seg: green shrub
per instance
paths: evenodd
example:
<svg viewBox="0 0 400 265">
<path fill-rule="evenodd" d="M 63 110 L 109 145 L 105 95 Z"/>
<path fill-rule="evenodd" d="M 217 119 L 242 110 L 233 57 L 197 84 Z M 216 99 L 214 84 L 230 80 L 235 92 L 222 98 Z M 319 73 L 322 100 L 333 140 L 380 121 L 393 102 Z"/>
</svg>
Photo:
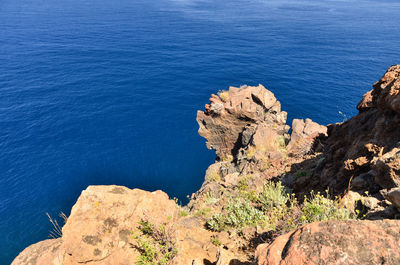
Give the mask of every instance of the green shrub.
<svg viewBox="0 0 400 265">
<path fill-rule="evenodd" d="M 275 207 L 280 207 L 284 206 L 287 202 L 289 198 L 289 193 L 287 189 L 279 182 L 275 183 L 271 181 L 265 183 L 262 191 L 259 195 L 259 201 L 261 204 L 261 206 L 264 211 L 268 211 L 274 208 Z"/>
<path fill-rule="evenodd" d="M 182 217 L 184 217 L 188 216 L 188 212 L 185 210 L 180 210 L 179 212 L 179 216 Z"/>
<path fill-rule="evenodd" d="M 247 187 L 248 175 L 238 183 L 238 192 L 235 199 L 231 199 L 221 212 L 213 215 L 207 222 L 207 227 L 213 231 L 220 231 L 232 228 L 239 230 L 247 226 L 265 225 L 278 234 L 289 231 L 298 227 L 303 224 L 318 221 L 337 220 L 352 219 L 357 217 L 349 211 L 341 206 L 340 199 L 336 197 L 332 199 L 328 196 L 323 196 L 319 193 L 315 194 L 312 192 L 310 196 L 305 198 L 303 204 L 300 204 L 294 194 L 290 194 L 289 190 L 279 182 L 274 182 L 270 181 L 265 183 L 262 191 L 258 194 Z"/>
<path fill-rule="evenodd" d="M 224 230 L 226 226 L 225 221 L 226 218 L 224 214 L 220 213 L 218 214 L 214 214 L 207 222 L 207 226 L 210 230 L 215 231 L 220 231 Z"/>
<path fill-rule="evenodd" d="M 249 199 L 242 199 L 238 198 L 231 201 L 227 207 L 225 213 L 215 214 L 212 217 L 207 223 L 207 225 L 211 230 L 216 231 L 220 231 L 225 229 L 225 227 L 242 228 L 248 226 L 254 226 L 265 221 L 265 217 L 262 211 L 259 210 L 251 205 Z"/>
<path fill-rule="evenodd" d="M 211 211 L 211 209 L 206 207 L 207 208 L 202 208 L 195 212 L 195 216 L 201 216 L 205 217 L 205 216 L 209 215 L 209 214 Z"/>
<path fill-rule="evenodd" d="M 205 198 L 204 202 L 208 205 L 216 204 L 220 199 L 221 198 L 218 198 L 214 197 L 212 193 L 210 192 L 208 192 L 204 195 L 206 195 Z"/>
<path fill-rule="evenodd" d="M 210 241 L 212 244 L 218 247 L 221 246 L 222 243 L 221 242 L 216 235 L 212 235 L 214 236 L 211 236 Z"/>
<path fill-rule="evenodd" d="M 252 178 L 252 176 L 250 175 L 246 175 L 242 177 L 241 178 L 238 182 L 237 187 L 241 192 L 246 191 L 249 189 L 249 182 Z"/>
<path fill-rule="evenodd" d="M 312 192 L 310 197 L 305 199 L 302 209 L 302 221 L 309 223 L 317 221 L 338 220 L 353 219 L 354 217 L 348 209 L 340 207 L 340 201 L 336 196 L 335 199 L 330 199 L 328 195 L 326 197 L 322 196 L 319 191 L 316 195 Z"/>
<path fill-rule="evenodd" d="M 307 174 L 307 171 L 300 171 L 296 173 L 296 178 L 307 176 L 308 172 Z"/>
<path fill-rule="evenodd" d="M 177 254 L 177 249 L 175 240 L 173 238 L 172 228 L 165 224 L 158 226 L 153 224 L 147 220 L 141 220 L 139 223 L 138 230 L 142 233 L 134 237 L 137 243 L 135 247 L 140 251 L 140 256 L 138 257 L 137 264 L 142 265 L 170 265 L 173 259 Z"/>
<path fill-rule="evenodd" d="M 206 179 L 211 182 L 217 182 L 221 181 L 221 175 L 219 170 L 215 170 L 211 172 L 210 172 L 206 175 Z"/>
</svg>

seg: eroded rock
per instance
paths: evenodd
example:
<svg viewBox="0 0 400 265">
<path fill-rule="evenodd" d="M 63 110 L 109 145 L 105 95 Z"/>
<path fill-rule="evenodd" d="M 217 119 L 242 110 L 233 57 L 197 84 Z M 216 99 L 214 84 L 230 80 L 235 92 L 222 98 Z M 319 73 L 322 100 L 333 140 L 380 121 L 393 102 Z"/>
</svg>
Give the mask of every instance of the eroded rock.
<svg viewBox="0 0 400 265">
<path fill-rule="evenodd" d="M 298 119 L 294 119 L 292 123 L 292 131 L 290 141 L 288 144 L 287 149 L 290 154 L 296 156 L 302 156 L 310 152 L 316 143 L 315 140 L 321 135 L 326 137 L 327 131 L 327 127 L 314 122 L 310 119 L 304 119 L 306 120 Z"/>
<path fill-rule="evenodd" d="M 400 221 L 394 220 L 381 220 L 377 221 L 340 221 L 318 222 L 305 225 L 287 234 L 281 236 L 275 239 L 271 245 L 263 244 L 257 247 L 256 256 L 259 265 L 296 264 L 296 265 L 329 264 L 386 264 L 391 265 L 400 264 L 400 254 L 398 250 L 400 247 Z"/>
<path fill-rule="evenodd" d="M 132 190 L 122 186 L 89 186 L 81 195 L 72 209 L 71 214 L 62 230 L 63 234 L 61 239 L 42 241 L 25 249 L 14 261 L 13 265 L 25 264 L 40 265 L 67 265 L 88 263 L 101 265 L 110 264 L 117 265 L 134 264 L 137 260 L 140 253 L 135 247 L 137 243 L 133 235 L 138 234 L 138 224 L 142 219 L 149 220 L 155 225 L 168 224 L 174 232 L 172 236 L 176 243 L 178 254 L 173 261 L 173 264 L 191 264 L 193 258 L 198 256 L 212 259 L 216 257 L 217 247 L 210 246 L 206 251 L 205 246 L 210 244 L 209 240 L 211 232 L 207 231 L 200 225 L 187 225 L 191 222 L 183 222 L 179 215 L 179 207 L 162 191 L 149 192 L 137 189 Z"/>
<path fill-rule="evenodd" d="M 390 189 L 400 185 L 399 175 L 400 171 L 399 147 L 400 141 L 400 114 L 398 106 L 400 86 L 400 65 L 390 67 L 380 81 L 373 85 L 373 90 L 366 93 L 358 106 L 359 114 L 345 122 L 328 126 L 328 138 L 321 143 L 324 147 L 323 161 L 302 185 L 297 185 L 294 190 L 299 191 L 314 189 L 329 189 L 332 193 L 342 194 L 349 189 L 376 194 L 382 189 Z"/>
<path fill-rule="evenodd" d="M 254 136 L 253 145 L 258 143 L 261 140 L 264 145 L 274 145 L 276 137 L 285 135 L 289 128 L 286 124 L 287 113 L 281 110 L 280 102 L 275 98 L 274 94 L 266 89 L 261 85 L 257 86 L 247 86 L 239 88 L 235 87 L 230 87 L 228 91 L 221 92 L 218 96 L 213 94 L 210 99 L 210 104 L 206 104 L 205 111 L 198 111 L 197 116 L 197 121 L 200 127 L 199 134 L 207 139 L 207 147 L 216 151 L 218 159 L 223 160 L 232 160 L 236 155 L 239 149 L 247 146 Z M 260 127 L 260 131 L 257 132 Z"/>
</svg>

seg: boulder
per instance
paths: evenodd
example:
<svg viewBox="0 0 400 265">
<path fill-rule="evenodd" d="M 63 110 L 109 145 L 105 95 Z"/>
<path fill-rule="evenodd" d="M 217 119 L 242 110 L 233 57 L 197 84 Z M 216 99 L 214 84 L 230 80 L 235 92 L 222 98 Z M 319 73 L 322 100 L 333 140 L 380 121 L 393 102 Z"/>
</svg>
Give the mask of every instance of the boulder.
<svg viewBox="0 0 400 265">
<path fill-rule="evenodd" d="M 287 234 L 278 237 L 270 244 L 262 244 L 257 247 L 256 256 L 259 265 L 273 265 L 294 264 L 298 265 L 337 264 L 386 264 L 391 265 L 400 264 L 400 221 L 394 220 L 381 220 L 377 221 L 340 221 L 318 222 L 305 225 Z"/>
<path fill-rule="evenodd" d="M 327 127 L 317 124 L 319 123 L 314 122 L 310 119 L 294 119 L 292 123 L 292 131 L 291 135 L 290 140 L 287 147 L 288 153 L 293 156 L 302 156 L 309 153 L 312 149 L 315 144 L 316 138 L 321 135 L 326 136 L 327 132 Z"/>
<path fill-rule="evenodd" d="M 140 253 L 136 247 L 137 243 L 133 235 L 138 234 L 138 228 L 140 220 L 148 220 L 155 225 L 167 225 L 171 232 L 171 236 L 176 242 L 178 253 L 172 264 L 191 264 L 194 257 L 204 257 L 215 260 L 217 247 L 205 250 L 205 246 L 209 244 L 210 232 L 206 230 L 200 225 L 195 225 L 189 221 L 184 222 L 179 217 L 179 209 L 173 200 L 169 199 L 167 194 L 161 191 L 149 192 L 137 189 L 132 190 L 121 186 L 89 186 L 81 195 L 72 209 L 71 214 L 62 230 L 62 238 L 42 241 L 25 249 L 14 261 L 13 265 L 25 264 L 38 265 L 71 265 L 87 263 L 102 265 L 110 264 L 117 265 L 133 264 L 138 258 Z"/>
<path fill-rule="evenodd" d="M 393 188 L 388 191 L 384 192 L 384 194 L 385 198 L 389 200 L 393 205 L 394 206 L 400 211 L 400 188 Z"/>
<path fill-rule="evenodd" d="M 38 265 L 42 264 L 55 265 L 63 265 L 64 255 L 63 251 L 59 248 L 62 246 L 62 239 L 49 239 L 37 243 L 32 245 L 28 247 L 16 257 L 12 263 L 12 265 Z"/>
</svg>

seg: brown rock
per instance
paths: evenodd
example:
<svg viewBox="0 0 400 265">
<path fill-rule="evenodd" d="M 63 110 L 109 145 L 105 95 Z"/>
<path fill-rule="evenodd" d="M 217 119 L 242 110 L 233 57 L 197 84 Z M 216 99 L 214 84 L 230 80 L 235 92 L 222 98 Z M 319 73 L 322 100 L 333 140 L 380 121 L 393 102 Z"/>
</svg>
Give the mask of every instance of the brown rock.
<svg viewBox="0 0 400 265">
<path fill-rule="evenodd" d="M 376 171 L 375 180 L 378 185 L 383 188 L 388 189 L 396 187 L 400 187 L 400 148 L 395 148 L 381 156 L 375 158 L 372 162 L 372 168 Z"/>
<path fill-rule="evenodd" d="M 400 212 L 400 188 L 394 188 L 392 189 L 391 189 L 385 193 L 385 198 L 388 199 Z"/>
<path fill-rule="evenodd" d="M 138 233 L 138 224 L 142 217 L 157 225 L 168 224 L 174 231 L 173 237 L 177 242 L 178 253 L 172 264 L 190 264 L 197 256 L 214 259 L 216 255 L 216 249 L 207 251 L 203 250 L 204 245 L 209 243 L 210 233 L 200 225 L 186 225 L 193 222 L 178 222 L 179 209 L 173 200 L 169 200 L 168 195 L 161 191 L 149 192 L 137 189 L 132 190 L 122 186 L 89 186 L 81 195 L 72 209 L 71 214 L 62 230 L 63 234 L 61 239 L 42 241 L 25 249 L 15 260 L 13 265 L 21 264 L 44 265 L 72 265 L 84 263 L 103 265 L 109 264 L 118 265 L 132 264 L 136 261 L 140 253 L 135 249 L 136 242 L 132 234 Z"/>
<path fill-rule="evenodd" d="M 318 136 L 327 134 L 327 127 L 314 122 L 310 119 L 303 120 L 301 119 L 294 119 L 292 123 L 292 131 L 289 144 L 288 142 L 287 150 L 290 154 L 294 156 L 301 156 L 309 153 L 312 149 L 316 139 Z"/>
<path fill-rule="evenodd" d="M 61 248 L 62 244 L 62 239 L 48 239 L 32 245 L 28 247 L 21 253 L 18 256 L 12 263 L 11 265 L 34 265 L 38 264 L 59 265 L 63 265 L 63 252 Z"/>
<path fill-rule="evenodd" d="M 287 234 L 281 236 L 275 239 L 271 245 L 263 244 L 257 247 L 256 256 L 259 265 L 292 264 L 300 265 L 305 264 L 376 264 L 400 264 L 400 255 L 399 251 L 400 245 L 400 221 L 394 220 L 386 220 L 382 221 L 333 221 L 312 223 L 301 227 Z"/>
<path fill-rule="evenodd" d="M 207 139 L 207 148 L 215 150 L 218 158 L 223 160 L 227 158 L 235 156 L 239 148 L 243 147 L 241 137 L 245 127 L 248 132 L 243 134 L 245 137 L 244 142 L 249 142 L 258 125 L 263 125 L 268 126 L 271 134 L 283 135 L 288 129 L 285 124 L 287 113 L 280 110 L 280 104 L 275 97 L 273 93 L 267 90 L 261 85 L 257 86 L 248 86 L 240 88 L 230 87 L 228 91 L 222 92 L 219 97 L 212 95 L 210 99 L 210 104 L 207 106 L 205 111 L 198 111 L 197 116 L 197 121 L 200 127 L 199 134 Z M 266 139 L 270 141 L 275 141 L 275 139 Z M 258 137 L 264 137 L 264 134 Z"/>
<path fill-rule="evenodd" d="M 374 84 L 372 91 L 367 92 L 362 101 L 358 104 L 359 114 L 345 122 L 328 126 L 328 138 L 321 143 L 324 147 L 323 161 L 313 173 L 313 183 L 305 183 L 306 186 L 298 186 L 295 191 L 323 189 L 329 188 L 330 191 L 336 194 L 343 194 L 350 186 L 350 189 L 368 191 L 375 194 L 381 189 L 389 189 L 400 185 L 400 160 L 399 155 L 400 133 L 400 109 L 398 104 L 400 85 L 400 65 L 390 67 L 380 81 Z M 365 178 L 367 172 L 373 172 L 373 178 Z M 296 126 L 292 129 L 296 132 Z M 350 185 L 353 180 L 354 186 Z"/>
</svg>

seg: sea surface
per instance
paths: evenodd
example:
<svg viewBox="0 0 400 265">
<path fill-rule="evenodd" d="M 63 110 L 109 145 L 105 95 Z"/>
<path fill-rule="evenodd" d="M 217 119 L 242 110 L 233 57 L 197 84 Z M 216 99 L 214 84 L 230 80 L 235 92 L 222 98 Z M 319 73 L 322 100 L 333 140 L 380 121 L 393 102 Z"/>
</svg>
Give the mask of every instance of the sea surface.
<svg viewBox="0 0 400 265">
<path fill-rule="evenodd" d="M 9 264 L 18 253 L 30 244 L 48 238 L 51 227 L 45 213 L 55 217 L 61 212 L 68 214 L 81 191 L 89 185 L 102 184 L 115 184 L 150 190 L 161 189 L 185 203 L 186 197 L 200 187 L 207 167 L 215 158 L 214 152 L 206 149 L 204 139 L 197 135 L 196 110 L 203 109 L 211 93 L 233 86 L 263 84 L 275 94 L 289 114 L 289 120 L 308 117 L 322 124 L 340 122 L 356 114 L 355 105 L 392 64 L 400 63 L 400 1 L 368 0 L 172 0 L 0 0 L 0 264 Z"/>
</svg>

